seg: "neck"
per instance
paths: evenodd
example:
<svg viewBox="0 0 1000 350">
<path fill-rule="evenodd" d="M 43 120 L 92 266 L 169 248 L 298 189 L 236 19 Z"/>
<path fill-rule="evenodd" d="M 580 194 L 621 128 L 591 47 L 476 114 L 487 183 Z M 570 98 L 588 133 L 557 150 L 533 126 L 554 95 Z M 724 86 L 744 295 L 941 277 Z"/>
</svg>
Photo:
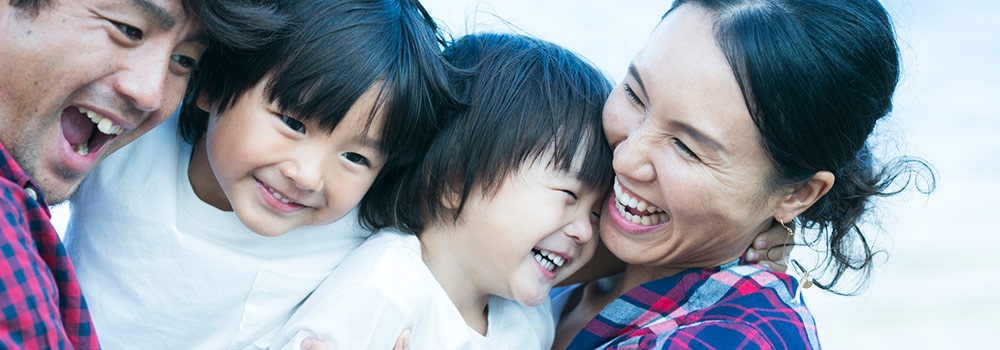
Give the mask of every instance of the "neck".
<svg viewBox="0 0 1000 350">
<path fill-rule="evenodd" d="M 212 206 L 224 211 L 233 211 L 232 206 L 218 182 L 211 167 L 207 154 L 204 136 L 193 145 L 188 171 L 189 181 L 193 190 L 199 199 Z"/>
<path fill-rule="evenodd" d="M 615 298 L 624 294 L 630 290 L 643 284 L 648 282 L 675 275 L 687 269 L 685 268 L 675 268 L 651 266 L 633 265 L 629 264 L 626 269 L 621 280 L 613 291 Z"/>
<path fill-rule="evenodd" d="M 468 249 L 452 246 L 453 238 L 462 237 L 461 232 L 439 227 L 428 227 L 419 234 L 423 261 L 456 307 L 469 327 L 484 335 L 487 329 L 487 306 L 490 294 L 485 292 L 480 288 L 473 277 L 479 275 L 474 271 L 469 270 L 477 266 L 476 262 L 466 258 Z"/>
</svg>

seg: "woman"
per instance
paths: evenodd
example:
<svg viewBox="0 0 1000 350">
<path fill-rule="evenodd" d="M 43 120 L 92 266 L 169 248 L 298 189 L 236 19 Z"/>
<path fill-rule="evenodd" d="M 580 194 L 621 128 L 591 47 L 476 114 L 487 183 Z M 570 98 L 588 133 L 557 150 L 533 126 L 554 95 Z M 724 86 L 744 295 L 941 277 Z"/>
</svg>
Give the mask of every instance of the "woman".
<svg viewBox="0 0 1000 350">
<path fill-rule="evenodd" d="M 633 61 L 626 78 L 611 95 L 604 111 L 605 132 L 614 151 L 615 189 L 601 217 L 600 238 L 613 254 L 628 264 L 619 281 L 606 289 L 594 282 L 577 289 L 577 302 L 562 313 L 554 348 L 586 349 L 601 348 L 819 348 L 813 317 L 796 294 L 800 284 L 789 276 L 754 266 L 739 266 L 739 258 L 756 234 L 776 222 L 813 229 L 825 238 L 826 265 L 833 274 L 818 287 L 832 289 L 847 269 L 868 272 L 872 252 L 857 225 L 871 196 L 893 194 L 885 191 L 895 177 L 923 162 L 904 159 L 878 171 L 872 164 L 866 141 L 876 122 L 888 113 L 898 76 L 898 53 L 891 24 L 883 7 L 875 0 L 677 0 Z"/>
</svg>

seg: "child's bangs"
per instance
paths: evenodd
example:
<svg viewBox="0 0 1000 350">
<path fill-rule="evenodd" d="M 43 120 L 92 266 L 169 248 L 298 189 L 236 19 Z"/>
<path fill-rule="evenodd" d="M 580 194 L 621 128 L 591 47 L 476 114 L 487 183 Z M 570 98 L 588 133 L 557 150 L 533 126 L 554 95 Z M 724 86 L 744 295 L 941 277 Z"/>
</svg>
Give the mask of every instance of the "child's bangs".
<svg viewBox="0 0 1000 350">
<path fill-rule="evenodd" d="M 281 112 L 300 121 L 317 125 L 322 132 L 330 133 L 369 89 L 375 89 L 376 97 L 371 107 L 363 111 L 367 118 L 364 133 L 369 128 L 380 110 L 384 107 L 390 88 L 379 81 L 377 73 L 334 67 L 329 67 L 324 71 L 306 67 L 292 60 L 282 72 L 272 74 L 265 91 L 271 101 L 276 102 Z"/>
</svg>

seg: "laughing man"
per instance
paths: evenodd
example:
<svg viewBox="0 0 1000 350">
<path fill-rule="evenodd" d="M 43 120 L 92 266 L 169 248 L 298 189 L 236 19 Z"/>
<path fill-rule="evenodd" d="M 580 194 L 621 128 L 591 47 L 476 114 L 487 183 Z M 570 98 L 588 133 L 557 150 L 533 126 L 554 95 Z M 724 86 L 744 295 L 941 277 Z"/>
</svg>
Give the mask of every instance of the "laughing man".
<svg viewBox="0 0 1000 350">
<path fill-rule="evenodd" d="M 0 332 L 0 349 L 28 348 L 97 349 L 98 343 L 87 306 L 64 247 L 51 224 L 47 205 L 65 201 L 100 160 L 167 119 L 180 103 L 190 77 L 202 52 L 209 43 L 239 46 L 253 42 L 240 23 L 262 23 L 243 21 L 257 9 L 249 6 L 250 1 L 221 0 L 209 1 L 181 0 L 0 0 L 0 195 Z"/>
</svg>

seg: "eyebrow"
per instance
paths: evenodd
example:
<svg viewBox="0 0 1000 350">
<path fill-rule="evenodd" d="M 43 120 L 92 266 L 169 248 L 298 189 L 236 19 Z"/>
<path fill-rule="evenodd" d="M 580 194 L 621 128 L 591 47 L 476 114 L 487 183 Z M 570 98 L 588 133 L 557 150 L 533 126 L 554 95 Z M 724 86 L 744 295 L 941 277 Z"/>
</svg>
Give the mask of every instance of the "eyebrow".
<svg viewBox="0 0 1000 350">
<path fill-rule="evenodd" d="M 634 78 L 642 91 L 645 94 L 646 89 L 642 80 L 637 70 L 634 65 L 635 64 L 630 63 L 628 69 L 629 74 Z"/>
<path fill-rule="evenodd" d="M 170 30 L 176 25 L 176 21 L 174 17 L 171 13 L 161 6 L 153 3 L 148 0 L 131 0 L 131 3 L 135 6 L 139 8 L 149 16 L 155 18 L 159 23 L 163 30 Z"/>
<path fill-rule="evenodd" d="M 365 136 L 357 139 L 357 142 L 361 144 L 363 147 L 367 147 L 376 150 L 381 150 L 381 142 L 377 139 Z"/>
<path fill-rule="evenodd" d="M 673 127 L 680 129 L 685 133 L 691 136 L 701 143 L 706 144 L 718 151 L 727 151 L 721 144 L 710 137 L 702 133 L 693 127 L 685 123 L 678 121 L 671 121 L 670 124 Z"/>
</svg>

